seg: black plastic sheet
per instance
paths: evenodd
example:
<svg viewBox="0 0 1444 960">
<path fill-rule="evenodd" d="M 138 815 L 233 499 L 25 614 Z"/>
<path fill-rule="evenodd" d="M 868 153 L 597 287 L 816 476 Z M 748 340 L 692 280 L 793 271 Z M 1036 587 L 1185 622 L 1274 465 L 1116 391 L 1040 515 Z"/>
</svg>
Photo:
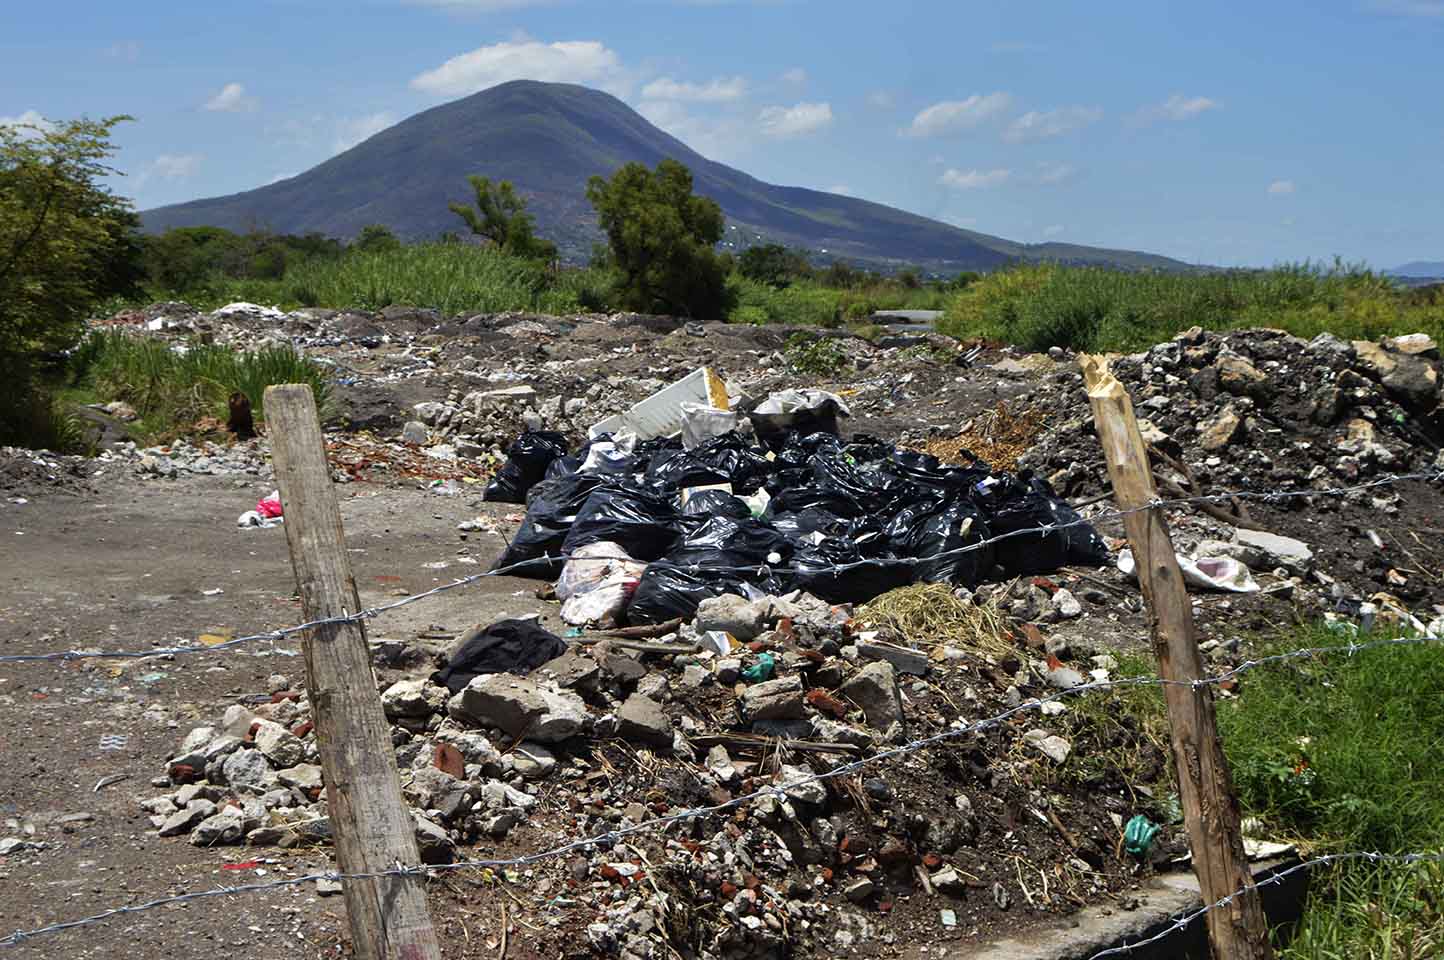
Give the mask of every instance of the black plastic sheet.
<svg viewBox="0 0 1444 960">
<path fill-rule="evenodd" d="M 506 462 L 483 492 L 483 500 L 496 502 L 525 503 L 527 493 L 531 487 L 545 479 L 550 465 L 568 453 L 564 434 L 547 431 L 529 431 L 520 435 L 508 448 Z"/>
</svg>

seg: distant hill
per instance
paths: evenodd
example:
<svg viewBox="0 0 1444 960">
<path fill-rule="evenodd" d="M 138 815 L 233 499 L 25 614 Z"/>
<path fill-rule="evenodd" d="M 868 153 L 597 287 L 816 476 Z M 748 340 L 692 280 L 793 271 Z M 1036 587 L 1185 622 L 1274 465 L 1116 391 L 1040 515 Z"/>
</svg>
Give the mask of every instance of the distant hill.
<svg viewBox="0 0 1444 960">
<path fill-rule="evenodd" d="M 1433 278 L 1444 278 L 1444 261 L 1414 261 L 1387 271 L 1388 274 L 1399 277 L 1428 279 Z"/>
<path fill-rule="evenodd" d="M 609 94 L 577 85 L 515 80 L 414 115 L 296 177 L 241 193 L 156 208 L 142 214 L 145 229 L 154 233 L 181 226 L 213 225 L 238 231 L 261 227 L 283 233 L 317 232 L 348 239 L 369 224 L 381 222 L 406 239 L 429 239 L 463 226 L 447 208 L 448 201 L 468 201 L 467 174 L 513 181 L 536 217 L 539 234 L 557 242 L 566 255 L 581 259 L 600 236 L 584 192 L 588 178 L 636 160 L 651 166 L 669 156 L 692 169 L 696 191 L 719 202 L 729 222 L 728 239 L 783 243 L 835 257 L 871 262 L 916 263 L 940 270 L 991 269 L 1019 260 L 1051 259 L 1074 263 L 1171 270 L 1190 269 L 1181 262 L 1155 255 L 1064 244 L 1027 245 L 967 230 L 865 200 L 803 188 L 772 185 L 700 155 Z"/>
</svg>

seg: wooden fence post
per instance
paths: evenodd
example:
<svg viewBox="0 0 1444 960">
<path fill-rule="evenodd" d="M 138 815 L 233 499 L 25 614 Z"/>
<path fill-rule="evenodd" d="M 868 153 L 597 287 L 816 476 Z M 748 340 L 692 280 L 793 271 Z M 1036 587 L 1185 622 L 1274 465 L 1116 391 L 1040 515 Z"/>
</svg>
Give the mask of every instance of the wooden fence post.
<svg viewBox="0 0 1444 960">
<path fill-rule="evenodd" d="M 364 625 L 357 621 L 318 627 L 303 634 L 307 690 L 322 763 L 339 870 L 342 874 L 371 873 L 420 864 L 413 820 L 402 795 L 389 729 L 375 686 Z M 309 385 L 270 386 L 265 392 L 264 408 L 291 559 L 307 621 L 359 612 L 361 606 L 345 544 L 339 508 L 332 486 L 318 415 Z M 440 953 L 425 901 L 424 877 L 396 876 L 342 882 L 355 956 L 361 960 L 439 960 Z"/>
<path fill-rule="evenodd" d="M 1213 904 L 1238 891 L 1244 891 L 1224 907 L 1208 912 L 1205 918 L 1214 955 L 1219 960 L 1266 960 L 1272 956 L 1264 913 L 1243 846 L 1238 805 L 1218 735 L 1212 686 L 1191 684 L 1203 675 L 1191 605 L 1162 510 L 1154 509 L 1130 514 L 1123 519 L 1147 609 L 1160 678 L 1175 682 L 1164 685 L 1182 808 L 1191 845 L 1193 863 L 1205 904 Z M 1084 355 L 1080 361 L 1117 505 L 1123 511 L 1144 507 L 1156 497 L 1148 456 L 1126 389 L 1109 371 L 1102 357 Z"/>
</svg>

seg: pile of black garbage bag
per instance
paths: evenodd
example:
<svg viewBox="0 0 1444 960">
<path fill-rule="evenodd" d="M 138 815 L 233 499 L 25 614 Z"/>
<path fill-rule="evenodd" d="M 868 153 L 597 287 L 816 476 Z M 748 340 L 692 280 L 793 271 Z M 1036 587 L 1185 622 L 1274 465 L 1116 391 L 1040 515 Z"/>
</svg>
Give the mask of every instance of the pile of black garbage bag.
<svg viewBox="0 0 1444 960">
<path fill-rule="evenodd" d="M 486 499 L 527 503 L 524 524 L 494 567 L 518 576 L 556 579 L 569 552 L 592 542 L 611 541 L 648 565 L 626 610 L 629 623 L 652 623 L 694 614 L 701 600 L 725 594 L 782 593 L 799 588 L 833 603 L 864 602 L 889 590 L 916 582 L 943 582 L 966 586 L 1073 565 L 1098 566 L 1109 562 L 1104 541 L 1040 478 L 1025 470 L 1015 476 L 997 472 L 980 459 L 958 467 L 859 433 L 849 442 L 830 432 L 788 433 L 766 448 L 733 431 L 686 451 L 679 440 L 659 438 L 636 442 L 630 455 L 608 457 L 603 468 L 581 471 L 592 445 L 610 437 L 597 437 L 569 456 L 558 434 L 527 433 L 518 438 Z M 771 496 L 761 517 L 742 498 L 762 489 Z M 695 490 L 682 507 L 683 489 L 729 483 L 733 491 Z"/>
</svg>

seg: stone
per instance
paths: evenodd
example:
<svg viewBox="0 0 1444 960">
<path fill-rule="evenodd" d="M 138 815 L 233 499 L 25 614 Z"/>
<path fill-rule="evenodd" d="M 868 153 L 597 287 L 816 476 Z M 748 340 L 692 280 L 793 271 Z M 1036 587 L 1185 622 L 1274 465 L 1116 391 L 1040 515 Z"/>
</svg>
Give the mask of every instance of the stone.
<svg viewBox="0 0 1444 960">
<path fill-rule="evenodd" d="M 710 748 L 706 757 L 706 765 L 709 771 L 724 785 L 729 784 L 738 779 L 739 773 L 733 765 L 725 746 L 718 744 Z"/>
<path fill-rule="evenodd" d="M 423 718 L 444 710 L 449 693 L 445 688 L 420 679 L 409 679 L 396 682 L 383 691 L 380 698 L 386 715 L 389 719 L 406 718 Z"/>
<path fill-rule="evenodd" d="M 322 769 L 319 765 L 306 763 L 277 771 L 277 778 L 281 784 L 308 792 L 321 789 L 323 785 L 323 774 Z"/>
<path fill-rule="evenodd" d="M 1235 355 L 1227 355 L 1219 358 L 1215 366 L 1218 371 L 1220 387 L 1225 391 L 1236 396 L 1248 396 L 1261 401 L 1265 401 L 1271 398 L 1275 391 L 1270 379 L 1245 358 Z"/>
<path fill-rule="evenodd" d="M 266 719 L 257 722 L 254 738 L 255 744 L 258 750 L 277 767 L 291 767 L 305 760 L 306 753 L 304 744 L 281 724 Z"/>
<path fill-rule="evenodd" d="M 1054 613 L 1060 620 L 1068 620 L 1076 618 L 1082 615 L 1081 603 L 1069 590 L 1061 588 L 1055 591 L 1051 599 L 1051 606 Z"/>
<path fill-rule="evenodd" d="M 239 704 L 234 704 L 226 708 L 221 723 L 221 729 L 224 734 L 239 738 L 245 738 L 248 734 L 255 717 L 249 709 Z"/>
<path fill-rule="evenodd" d="M 566 652 L 539 667 L 530 675 L 534 679 L 553 679 L 559 688 L 588 690 L 594 688 L 601 669 L 596 661 L 579 653 L 576 648 L 568 648 Z"/>
<path fill-rule="evenodd" d="M 343 891 L 342 883 L 340 880 L 324 877 L 317 877 L 314 882 L 316 894 L 320 897 L 324 897 L 340 895 Z"/>
<path fill-rule="evenodd" d="M 413 813 L 415 834 L 422 863 L 432 865 L 450 863 L 454 858 L 455 846 L 445 829 L 423 816 Z"/>
<path fill-rule="evenodd" d="M 277 779 L 265 757 L 258 749 L 243 749 L 232 754 L 226 758 L 222 767 L 226 784 L 238 793 L 246 792 L 262 794 L 276 785 Z"/>
<path fill-rule="evenodd" d="M 198 754 L 217 736 L 216 728 L 209 726 L 192 729 L 182 741 L 174 755 L 177 758 Z"/>
<path fill-rule="evenodd" d="M 629 741 L 643 743 L 653 747 L 665 749 L 671 747 L 673 736 L 672 724 L 657 702 L 639 693 L 633 693 L 616 712 L 619 736 Z"/>
<path fill-rule="evenodd" d="M 1366 372 L 1381 380 L 1394 369 L 1397 364 L 1397 355 L 1387 350 L 1380 344 L 1369 341 L 1353 341 L 1352 346 L 1356 354 L 1359 366 Z"/>
<path fill-rule="evenodd" d="M 403 443 L 415 445 L 423 445 L 427 443 L 430 435 L 427 427 L 424 423 L 417 421 L 409 421 L 404 424 L 401 434 L 401 439 Z"/>
<path fill-rule="evenodd" d="M 808 779 L 813 775 L 811 770 L 782 763 L 778 777 L 778 783 L 782 786 L 787 797 L 792 800 L 820 807 L 827 802 L 828 795 L 825 785 L 820 781 Z"/>
<path fill-rule="evenodd" d="M 876 661 L 864 667 L 843 684 L 839 691 L 845 697 L 858 704 L 863 710 L 868 726 L 883 732 L 886 738 L 891 739 L 904 732 L 904 721 L 902 701 L 893 665 L 885 661 Z"/>
<path fill-rule="evenodd" d="M 517 746 L 511 755 L 515 770 L 526 779 L 533 780 L 544 779 L 552 773 L 557 764 L 556 757 L 545 747 L 538 743 L 527 741 Z"/>
<path fill-rule="evenodd" d="M 475 677 L 461 693 L 461 710 L 483 725 L 497 727 L 513 737 L 524 736 L 543 743 L 557 743 L 584 732 L 590 722 L 584 702 L 574 693 L 549 689 L 531 680 L 506 674 L 492 674 Z"/>
<path fill-rule="evenodd" d="M 216 814 L 217 808 L 213 802 L 203 799 L 196 799 L 187 804 L 185 808 L 170 815 L 159 829 L 159 836 L 166 837 L 189 833 L 198 823 Z"/>
<path fill-rule="evenodd" d="M 924 676 L 930 668 L 928 656 L 921 651 L 891 644 L 860 642 L 856 644 L 859 657 L 866 660 L 885 661 L 889 663 L 899 672 L 911 675 Z"/>
<path fill-rule="evenodd" d="M 481 796 L 488 808 L 495 810 L 509 808 L 517 808 L 524 812 L 535 808 L 539 801 L 535 796 L 500 781 L 492 780 L 482 785 Z"/>
<path fill-rule="evenodd" d="M 1071 744 L 1063 738 L 1055 735 L 1051 735 L 1040 729 L 1029 730 L 1024 735 L 1024 740 L 1055 763 L 1060 764 L 1066 760 L 1071 750 Z"/>
<path fill-rule="evenodd" d="M 1391 371 L 1384 375 L 1381 381 L 1386 390 L 1396 399 L 1418 410 L 1428 410 L 1436 405 L 1439 388 L 1438 374 L 1431 363 L 1424 359 L 1409 355 L 1400 355 Z"/>
<path fill-rule="evenodd" d="M 242 812 L 232 807 L 228 808 L 205 819 L 196 826 L 190 837 L 190 842 L 194 845 L 203 847 L 239 843 L 245 834 L 245 825 Z"/>
<path fill-rule="evenodd" d="M 1412 355 L 1430 354 L 1438 352 L 1438 344 L 1426 333 L 1414 333 L 1391 338 L 1388 342 L 1393 349 L 1401 354 Z"/>
<path fill-rule="evenodd" d="M 712 673 L 700 664 L 688 664 L 684 667 L 681 682 L 683 687 L 694 689 L 701 688 L 711 679 Z"/>
<path fill-rule="evenodd" d="M 1234 532 L 1235 542 L 1259 552 L 1266 563 L 1293 569 L 1303 569 L 1312 563 L 1313 555 L 1309 546 L 1300 540 L 1263 531 L 1248 530 L 1240 528 Z"/>
<path fill-rule="evenodd" d="M 954 869 L 950 867 L 939 871 L 930 877 L 930 881 L 933 887 L 943 893 L 953 896 L 964 896 L 967 891 L 967 884 L 964 878 Z"/>
<path fill-rule="evenodd" d="M 201 754 L 207 764 L 215 760 L 226 756 L 241 748 L 244 744 L 242 738 L 224 733 L 206 745 Z"/>
<path fill-rule="evenodd" d="M 862 877 L 847 883 L 844 887 L 843 892 L 847 899 L 854 903 L 861 903 L 869 899 L 876 890 L 876 884 L 870 878 Z"/>
<path fill-rule="evenodd" d="M 719 596 L 705 599 L 698 606 L 696 616 L 696 628 L 698 632 L 720 631 L 728 633 L 745 643 L 755 639 L 764 630 L 767 603 L 754 603 L 732 593 Z"/>
<path fill-rule="evenodd" d="M 1199 442 L 1202 449 L 1208 452 L 1219 452 L 1241 437 L 1243 424 L 1243 419 L 1233 404 L 1228 404 L 1215 415 L 1202 423 L 1199 430 Z"/>
<path fill-rule="evenodd" d="M 444 726 L 434 734 L 438 741 L 449 744 L 457 748 L 466 763 L 486 765 L 498 763 L 503 758 L 495 746 L 484 734 Z"/>
<path fill-rule="evenodd" d="M 1309 341 L 1306 349 L 1311 353 L 1316 354 L 1329 361 L 1331 366 L 1341 367 L 1350 363 L 1354 360 L 1356 354 L 1354 346 L 1331 333 L 1325 332 L 1317 335 Z"/>
<path fill-rule="evenodd" d="M 167 817 L 176 811 L 178 807 L 173 798 L 168 795 L 145 799 L 139 803 L 140 809 L 149 814 Z"/>
<path fill-rule="evenodd" d="M 503 838 L 517 825 L 521 822 L 522 816 L 520 812 L 515 810 L 502 810 L 486 818 L 482 823 L 482 829 L 485 833 L 494 838 Z"/>
<path fill-rule="evenodd" d="M 742 670 L 742 660 L 735 658 L 726 658 L 716 661 L 716 678 L 719 683 L 729 685 L 734 684 L 739 677 Z"/>
<path fill-rule="evenodd" d="M 417 417 L 422 423 L 433 425 L 440 422 L 447 410 L 447 406 L 442 403 L 432 401 L 413 404 L 413 410 Z"/>
<path fill-rule="evenodd" d="M 739 708 L 744 718 L 750 721 L 800 719 L 805 715 L 803 685 L 800 676 L 792 675 L 787 677 L 761 682 L 746 689 L 738 699 Z"/>
</svg>

